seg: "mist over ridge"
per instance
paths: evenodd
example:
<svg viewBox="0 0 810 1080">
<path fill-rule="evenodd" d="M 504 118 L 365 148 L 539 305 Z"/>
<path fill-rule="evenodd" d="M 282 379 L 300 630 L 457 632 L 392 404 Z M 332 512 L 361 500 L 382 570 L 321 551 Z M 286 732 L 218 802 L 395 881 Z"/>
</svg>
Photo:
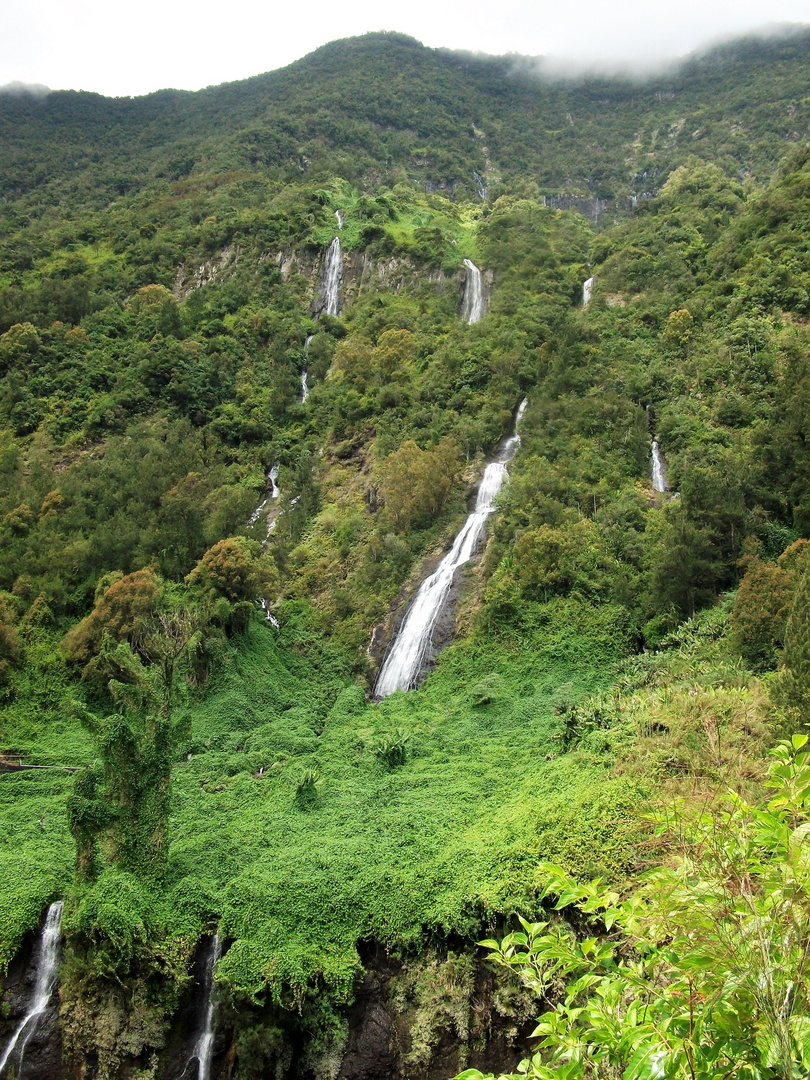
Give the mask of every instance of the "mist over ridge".
<svg viewBox="0 0 810 1080">
<path fill-rule="evenodd" d="M 593 80 L 616 79 L 639 84 L 675 76 L 692 65 L 710 62 L 725 51 L 743 47 L 748 43 L 763 44 L 800 39 L 810 32 L 810 22 L 768 22 L 759 27 L 738 31 L 734 30 L 711 35 L 695 46 L 690 45 L 680 51 L 650 51 L 644 47 L 642 56 L 631 51 L 624 55 L 596 54 L 586 48 L 579 54 L 553 51 L 534 55 L 514 51 L 492 52 L 449 45 L 430 45 L 410 33 L 392 30 L 369 31 L 336 38 L 304 53 L 291 61 L 236 79 L 213 81 L 193 90 L 175 85 L 163 85 L 139 94 L 109 94 L 89 88 L 61 87 L 15 79 L 0 86 L 0 96 L 44 98 L 53 93 L 72 92 L 95 95 L 111 100 L 137 100 L 167 93 L 189 95 L 209 93 L 221 87 L 235 87 L 257 79 L 293 74 L 302 66 L 327 56 L 338 46 L 377 42 L 408 43 L 427 53 L 442 57 L 503 65 L 510 74 L 550 83 L 580 83 Z"/>
<path fill-rule="evenodd" d="M 680 54 L 649 54 L 643 57 L 599 57 L 585 58 L 572 55 L 553 54 L 531 57 L 515 54 L 507 54 L 514 65 L 515 74 L 534 76 L 545 81 L 580 81 L 589 79 L 618 78 L 630 81 L 645 82 L 660 76 L 674 75 L 689 64 L 704 62 L 727 49 L 749 42 L 758 43 L 799 38 L 810 30 L 810 23 L 767 23 L 761 27 L 742 32 L 730 32 L 710 37 L 697 47 Z"/>
</svg>

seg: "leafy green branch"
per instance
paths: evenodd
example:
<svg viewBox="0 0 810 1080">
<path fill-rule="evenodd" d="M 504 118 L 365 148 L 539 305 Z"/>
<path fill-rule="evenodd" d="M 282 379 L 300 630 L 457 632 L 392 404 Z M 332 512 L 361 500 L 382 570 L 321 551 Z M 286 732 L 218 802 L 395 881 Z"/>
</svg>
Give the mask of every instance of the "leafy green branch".
<svg viewBox="0 0 810 1080">
<path fill-rule="evenodd" d="M 521 919 L 523 930 L 500 941 L 483 941 L 492 961 L 517 971 L 524 983 L 548 1001 L 554 981 L 567 980 L 564 997 L 540 1017 L 534 1036 L 541 1040 L 535 1055 L 520 1064 L 520 1074 L 538 1080 L 579 1080 L 590 1076 L 622 1075 L 625 1080 L 703 1080 L 738 1077 L 748 1080 L 794 1080 L 810 1070 L 810 995 L 806 981 L 810 944 L 810 814 L 810 755 L 805 734 L 773 749 L 768 784 L 775 794 L 764 806 L 753 806 L 730 791 L 721 810 L 682 816 L 677 812 L 659 817 L 658 831 L 676 841 L 676 853 L 670 864 L 650 872 L 626 899 L 595 881 L 582 885 L 554 864 L 540 867 L 547 881 L 543 897 L 555 897 L 558 912 L 571 907 L 587 917 L 595 932 L 579 939 L 568 920 L 556 919 L 531 924 Z M 483 1073 L 467 1069 L 458 1080 L 481 1080 Z"/>
</svg>

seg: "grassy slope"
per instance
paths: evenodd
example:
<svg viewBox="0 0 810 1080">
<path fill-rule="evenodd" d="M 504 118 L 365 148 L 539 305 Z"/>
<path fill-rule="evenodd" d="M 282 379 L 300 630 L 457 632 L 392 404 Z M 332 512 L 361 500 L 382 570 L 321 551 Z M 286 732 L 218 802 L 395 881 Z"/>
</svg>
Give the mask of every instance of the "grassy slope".
<svg viewBox="0 0 810 1080">
<path fill-rule="evenodd" d="M 204 703 L 194 708 L 192 739 L 176 769 L 171 865 L 160 918 L 167 931 L 217 921 L 234 942 L 220 970 L 236 996 L 263 997 L 321 980 L 338 999 L 349 996 L 360 941 L 374 938 L 394 948 L 416 948 L 435 936 L 474 937 L 518 911 L 533 911 L 534 866 L 540 858 L 555 860 L 582 874 L 605 872 L 615 880 L 630 871 L 645 829 L 641 817 L 657 787 L 685 772 L 710 792 L 735 768 L 756 780 L 758 749 L 769 737 L 743 671 L 729 662 L 722 640 L 723 611 L 669 653 L 626 665 L 623 621 L 613 609 L 570 600 L 527 607 L 519 630 L 496 639 L 475 636 L 448 650 L 422 690 L 371 706 L 305 626 L 299 604 L 289 605 L 281 635 L 256 620 Z M 16 837 L 6 861 L 1 952 L 6 959 L 49 899 L 69 886 L 73 846 L 60 809 L 68 786 L 60 774 L 42 773 L 3 778 L 3 835 Z M 38 746 L 79 761 L 89 750 L 74 726 L 64 725 Z M 373 750 L 380 740 L 399 731 L 409 734 L 405 765 L 391 769 Z M 317 800 L 308 810 L 296 805 L 296 787 L 307 769 L 319 774 Z M 722 761 L 712 759 L 707 717 L 723 737 Z M 580 746 L 565 753 L 562 737 L 573 722 Z M 98 894 L 127 914 L 128 897 L 111 901 L 102 876 Z"/>
</svg>

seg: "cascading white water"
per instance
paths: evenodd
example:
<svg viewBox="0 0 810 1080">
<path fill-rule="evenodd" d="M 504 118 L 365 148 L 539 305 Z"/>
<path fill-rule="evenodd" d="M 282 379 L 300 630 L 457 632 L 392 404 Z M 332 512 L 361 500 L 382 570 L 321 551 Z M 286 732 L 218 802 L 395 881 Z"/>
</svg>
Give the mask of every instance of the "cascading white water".
<svg viewBox="0 0 810 1080">
<path fill-rule="evenodd" d="M 304 344 L 304 367 L 301 374 L 301 387 L 302 393 L 301 400 L 304 404 L 309 396 L 308 375 L 308 353 L 310 344 L 314 335 L 308 335 Z"/>
<path fill-rule="evenodd" d="M 659 492 L 664 492 L 670 489 L 666 476 L 664 459 L 657 440 L 652 440 L 651 467 L 651 473 L 653 488 Z"/>
<path fill-rule="evenodd" d="M 343 260 L 340 242 L 337 236 L 331 242 L 325 259 L 321 289 L 324 301 L 324 309 L 328 315 L 336 317 L 340 314 L 340 292 L 343 276 Z"/>
<path fill-rule="evenodd" d="M 583 296 L 582 303 L 583 307 L 587 307 L 590 301 L 594 284 L 594 277 L 590 276 L 583 284 Z"/>
<path fill-rule="evenodd" d="M 15 1031 L 0 1061 L 0 1075 L 19 1043 L 19 1049 L 17 1055 L 17 1075 L 19 1075 L 26 1046 L 34 1033 L 42 1016 L 47 1009 L 57 978 L 59 962 L 59 948 L 61 940 L 61 921 L 63 909 L 63 901 L 58 901 L 50 905 L 41 934 L 37 960 L 35 988 L 31 1003 L 25 1016 Z"/>
<path fill-rule="evenodd" d="M 214 979 L 215 967 L 221 956 L 221 945 L 219 937 L 216 932 L 212 938 L 211 952 L 206 964 L 204 985 L 205 1001 L 205 1009 L 202 1028 L 195 1044 L 194 1050 L 184 1072 L 188 1069 L 188 1064 L 197 1060 L 197 1080 L 209 1080 L 211 1064 L 213 1055 L 214 1037 L 215 990 Z"/>
<path fill-rule="evenodd" d="M 264 612 L 266 621 L 270 622 L 275 629 L 279 629 L 280 625 L 278 621 L 272 613 L 269 605 L 267 601 L 264 597 L 258 597 L 257 601 Z"/>
<path fill-rule="evenodd" d="M 485 313 L 485 306 L 482 275 L 480 269 L 469 259 L 465 257 L 464 262 L 467 271 L 465 279 L 462 303 L 462 316 L 468 324 L 478 323 Z"/>
<path fill-rule="evenodd" d="M 344 220 L 343 216 L 340 211 L 336 209 L 335 212 L 336 220 L 337 218 L 338 229 L 342 230 Z"/>
<path fill-rule="evenodd" d="M 430 653 L 434 627 L 450 590 L 456 570 L 473 557 L 489 516 L 495 509 L 495 501 L 508 475 L 506 467 L 517 451 L 520 441 L 517 429 L 526 407 L 525 398 L 519 406 L 512 435 L 505 441 L 496 460 L 485 468 L 473 511 L 456 537 L 451 549 L 443 558 L 434 572 L 423 581 L 388 652 L 375 684 L 374 694 L 378 699 L 385 698 L 399 689 L 408 690 L 417 685 Z"/>
<path fill-rule="evenodd" d="M 266 477 L 269 487 L 268 493 L 264 499 L 257 508 L 250 516 L 247 523 L 249 527 L 255 524 L 259 520 L 268 504 L 273 500 L 278 499 L 280 494 L 280 490 L 276 483 L 279 471 L 279 464 L 274 464 L 271 469 L 267 472 Z"/>
</svg>

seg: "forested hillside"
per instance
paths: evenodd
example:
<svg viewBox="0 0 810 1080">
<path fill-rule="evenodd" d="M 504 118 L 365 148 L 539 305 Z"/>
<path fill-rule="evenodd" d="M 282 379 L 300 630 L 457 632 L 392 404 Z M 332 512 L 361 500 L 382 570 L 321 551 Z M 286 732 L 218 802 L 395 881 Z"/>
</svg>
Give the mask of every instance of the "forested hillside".
<svg viewBox="0 0 810 1080">
<path fill-rule="evenodd" d="M 0 896 L 0 964 L 7 975 L 0 1024 L 0 1076 L 174 1077 L 429 1078 L 507 1072 L 536 1050 L 533 1076 L 633 1065 L 627 1076 L 792 1076 L 807 1065 L 805 990 L 789 990 L 781 1012 L 728 982 L 696 990 L 633 907 L 645 871 L 687 866 L 693 907 L 716 866 L 703 859 L 706 836 L 749 812 L 766 855 L 732 847 L 770 899 L 763 862 L 794 859 L 783 830 L 805 828 L 801 739 L 768 771 L 768 750 L 806 724 L 810 691 L 806 559 L 810 521 L 810 96 L 810 35 L 729 44 L 654 80 L 552 79 L 537 62 L 434 51 L 393 33 L 335 42 L 284 70 L 194 94 L 168 91 L 129 101 L 76 93 L 0 96 Z M 519 414 L 519 445 L 475 556 L 456 575 L 428 646 L 419 687 L 375 700 L 374 678 L 419 586 L 452 545 Z M 533 1017 L 598 984 L 590 961 L 609 967 L 619 997 L 662 985 L 714 1015 L 715 1002 L 732 1002 L 739 1024 L 659 1042 L 631 1016 L 584 1053 L 574 1010 L 538 1050 Z M 41 935 L 63 932 L 58 994 L 28 1027 L 44 911 L 59 901 Z M 806 885 L 793 881 L 779 986 L 801 986 Z M 631 986 L 607 936 L 614 922 L 650 964 Z M 553 919 L 556 954 L 537 926 L 554 897 L 581 910 Z M 684 799 L 681 830 L 654 829 L 647 813 Z M 722 818 L 716 804 L 729 786 L 751 806 Z M 768 782 L 786 785 L 783 801 L 760 812 Z M 596 875 L 617 892 L 607 898 L 581 883 Z M 683 931 L 698 952 L 706 925 Z M 485 965 L 479 938 L 502 963 Z"/>
</svg>

